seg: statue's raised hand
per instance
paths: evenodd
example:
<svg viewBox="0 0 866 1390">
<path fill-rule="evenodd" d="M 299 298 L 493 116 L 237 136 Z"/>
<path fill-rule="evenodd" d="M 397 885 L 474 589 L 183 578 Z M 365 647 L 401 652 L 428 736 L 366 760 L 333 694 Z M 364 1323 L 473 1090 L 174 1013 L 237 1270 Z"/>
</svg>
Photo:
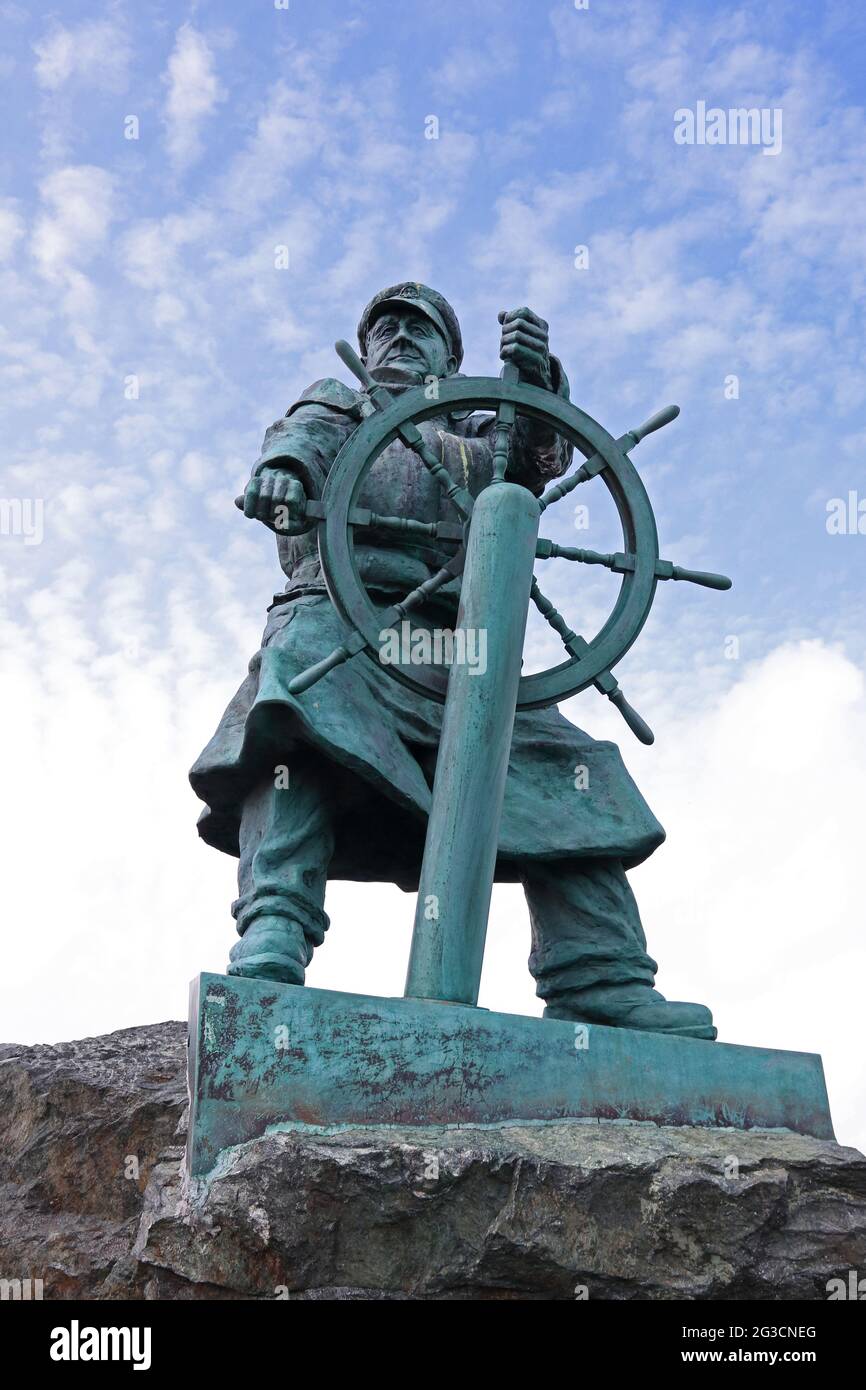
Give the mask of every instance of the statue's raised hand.
<svg viewBox="0 0 866 1390">
<path fill-rule="evenodd" d="M 258 520 L 279 534 L 297 535 L 307 530 L 310 524 L 305 517 L 306 497 L 301 481 L 281 470 L 266 468 L 250 480 L 242 497 L 236 498 L 235 503 L 247 517 Z"/>
<path fill-rule="evenodd" d="M 513 364 L 520 369 L 522 379 L 528 383 L 550 389 L 552 384 L 547 322 L 526 306 L 510 311 L 501 311 L 497 317 L 502 327 L 500 347 L 500 357 L 504 362 Z"/>
</svg>

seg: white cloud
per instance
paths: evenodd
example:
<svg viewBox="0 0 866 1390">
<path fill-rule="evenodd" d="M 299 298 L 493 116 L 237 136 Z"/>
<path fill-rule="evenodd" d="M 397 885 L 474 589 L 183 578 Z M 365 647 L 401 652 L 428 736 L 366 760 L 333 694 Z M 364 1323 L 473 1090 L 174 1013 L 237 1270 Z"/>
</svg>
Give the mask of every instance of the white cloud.
<svg viewBox="0 0 866 1390">
<path fill-rule="evenodd" d="M 587 173 L 550 178 L 543 184 L 512 183 L 496 201 L 493 227 L 473 239 L 470 250 L 472 264 L 486 280 L 496 279 L 501 302 L 524 303 L 544 310 L 546 317 L 573 297 L 581 275 L 574 269 L 574 246 L 585 239 L 574 229 L 579 230 L 593 201 L 605 197 L 611 172 L 602 170 L 591 176 Z M 563 234 L 563 223 L 569 228 Z"/>
<path fill-rule="evenodd" d="M 59 289 L 58 306 L 65 317 L 74 343 L 79 350 L 96 360 L 103 357 L 102 348 L 93 330 L 101 293 L 96 285 L 79 267 L 101 252 L 114 216 L 114 181 L 107 171 L 94 165 L 66 166 L 49 175 L 40 185 L 40 193 L 46 210 L 37 218 L 32 239 L 32 251 L 41 274 Z"/>
<path fill-rule="evenodd" d="M 212 114 L 223 95 L 214 68 L 213 53 L 205 37 L 187 23 L 179 29 L 164 79 L 168 88 L 165 109 L 168 152 L 173 163 L 182 169 L 193 162 L 201 152 L 201 126 L 206 117 Z"/>
<path fill-rule="evenodd" d="M 103 243 L 113 215 L 113 179 L 106 170 L 92 165 L 67 166 L 49 175 L 40 183 L 40 195 L 48 210 L 37 219 L 33 240 L 33 251 L 42 269 L 49 274 L 57 273 L 75 262 L 87 261 Z"/>
<path fill-rule="evenodd" d="M 308 75 L 305 82 L 289 85 L 283 80 L 276 81 L 256 122 L 255 129 L 246 143 L 234 156 L 225 175 L 224 199 L 229 206 L 237 209 L 263 206 L 281 186 L 281 180 L 286 171 L 306 164 L 319 156 L 328 140 L 329 117 L 337 127 L 345 97 L 335 92 L 332 104 L 328 104 L 320 82 Z M 350 128 L 347 123 L 343 128 L 347 133 Z"/>
<path fill-rule="evenodd" d="M 457 44 L 429 76 L 427 82 L 434 110 L 437 98 L 443 95 L 446 99 L 465 98 L 486 86 L 501 84 L 515 71 L 519 57 L 517 47 L 513 42 L 498 35 L 493 31 L 488 42 L 482 47 L 470 41 Z"/>
<path fill-rule="evenodd" d="M 207 250 L 208 240 L 217 225 L 213 212 L 192 206 L 180 214 L 172 214 L 159 221 L 143 220 L 129 224 L 121 247 L 121 259 L 124 271 L 133 284 L 148 288 L 159 288 L 176 290 L 189 276 L 180 259 L 180 253 L 186 248 L 192 248 L 200 257 L 202 245 Z"/>
<path fill-rule="evenodd" d="M 36 56 L 35 73 L 38 84 L 47 91 L 56 92 L 72 80 L 113 90 L 122 90 L 126 83 L 128 66 L 131 54 L 129 43 L 120 25 L 111 20 L 89 21 L 72 28 L 56 23 L 48 35 L 34 44 Z"/>
</svg>

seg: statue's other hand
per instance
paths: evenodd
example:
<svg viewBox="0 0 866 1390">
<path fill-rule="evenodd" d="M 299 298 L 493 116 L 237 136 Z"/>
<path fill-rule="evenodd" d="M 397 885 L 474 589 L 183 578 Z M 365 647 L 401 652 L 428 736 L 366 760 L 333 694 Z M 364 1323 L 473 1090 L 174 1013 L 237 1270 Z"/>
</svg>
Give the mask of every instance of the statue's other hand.
<svg viewBox="0 0 866 1390">
<path fill-rule="evenodd" d="M 500 311 L 498 318 L 502 327 L 500 347 L 500 356 L 503 361 L 518 366 L 522 376 L 528 383 L 551 389 L 552 383 L 547 322 L 526 306 L 510 311 Z"/>
<path fill-rule="evenodd" d="M 258 520 L 279 534 L 297 535 L 307 530 L 310 524 L 305 518 L 306 498 L 303 486 L 299 480 L 281 470 L 265 468 L 247 484 L 243 497 L 236 499 L 236 504 L 243 509 L 245 516 Z"/>
</svg>

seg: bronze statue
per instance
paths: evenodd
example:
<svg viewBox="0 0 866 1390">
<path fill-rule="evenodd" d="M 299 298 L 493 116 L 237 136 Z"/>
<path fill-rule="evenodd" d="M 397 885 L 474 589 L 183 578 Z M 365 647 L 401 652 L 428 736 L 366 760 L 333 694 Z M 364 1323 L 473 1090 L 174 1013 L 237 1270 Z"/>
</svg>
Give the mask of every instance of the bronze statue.
<svg viewBox="0 0 866 1390">
<path fill-rule="evenodd" d="M 329 925 L 324 903 L 327 878 L 394 882 L 407 891 L 417 890 L 442 727 L 442 706 L 388 669 L 387 642 L 400 632 L 395 616 L 413 612 L 412 642 L 430 634 L 422 659 L 444 691 L 458 623 L 461 541 L 471 501 L 502 477 L 537 498 L 571 466 L 572 446 L 537 412 L 490 415 L 437 399 L 440 386 L 458 380 L 463 351 L 458 319 L 444 296 L 418 282 L 403 282 L 373 296 L 359 322 L 360 364 L 350 348 L 341 354 L 361 379 L 359 389 L 330 377 L 313 383 L 269 431 L 241 503 L 245 515 L 273 529 L 287 582 L 270 607 L 260 652 L 190 775 L 195 792 L 207 803 L 198 831 L 208 843 L 239 858 L 239 896 L 232 909 L 240 939 L 231 952 L 230 974 L 299 984 Z M 716 1037 L 710 1010 L 699 1004 L 666 1001 L 653 987 L 656 972 L 626 873 L 660 846 L 665 833 L 635 786 L 614 743 L 594 740 L 563 717 L 548 695 L 515 714 L 497 841 L 493 846 L 496 880 L 522 882 L 533 928 L 529 966 L 548 1017 L 709 1039 Z M 355 573 L 383 619 L 379 659 L 349 660 L 364 642 L 347 642 L 346 614 L 338 612 L 326 587 L 316 533 L 325 481 L 341 449 L 378 408 L 421 386 L 430 405 L 423 422 L 400 426 L 369 468 L 351 522 Z M 503 375 L 567 403 L 570 389 L 563 367 L 549 351 L 547 323 L 526 307 L 500 315 Z M 539 541 L 536 555 L 558 554 L 625 573 L 636 568 L 634 555 L 600 556 Z M 532 596 L 577 662 L 588 649 L 533 584 Z M 647 742 L 652 737 L 607 670 L 592 679 Z M 656 558 L 650 561 L 650 580 L 684 578 L 724 589 L 724 577 L 691 574 Z M 627 447 L 677 414 L 674 408 L 630 435 Z M 481 668 L 483 641 L 461 655 Z M 579 472 L 587 478 L 605 466 L 589 460 Z M 552 490 L 562 496 L 581 475 Z M 474 845 L 465 842 L 458 853 L 471 858 Z"/>
</svg>

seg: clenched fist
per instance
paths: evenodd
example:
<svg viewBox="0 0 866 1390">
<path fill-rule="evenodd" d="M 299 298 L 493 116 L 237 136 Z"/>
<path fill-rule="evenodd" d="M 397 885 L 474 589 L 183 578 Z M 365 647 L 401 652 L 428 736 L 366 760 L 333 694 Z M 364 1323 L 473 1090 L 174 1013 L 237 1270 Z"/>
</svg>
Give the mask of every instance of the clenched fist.
<svg viewBox="0 0 866 1390">
<path fill-rule="evenodd" d="M 305 518 L 306 496 L 300 480 L 279 469 L 263 469 L 261 473 L 249 481 L 242 497 L 235 498 L 235 503 L 247 517 L 259 520 L 278 534 L 293 536 L 298 535 L 309 529 L 310 524 Z"/>
<path fill-rule="evenodd" d="M 527 307 L 523 307 L 510 311 L 501 311 L 498 316 L 502 328 L 500 348 L 500 356 L 503 361 L 517 366 L 520 370 L 522 378 L 529 384 L 552 389 L 552 377 L 549 350 L 547 322 Z"/>
</svg>

